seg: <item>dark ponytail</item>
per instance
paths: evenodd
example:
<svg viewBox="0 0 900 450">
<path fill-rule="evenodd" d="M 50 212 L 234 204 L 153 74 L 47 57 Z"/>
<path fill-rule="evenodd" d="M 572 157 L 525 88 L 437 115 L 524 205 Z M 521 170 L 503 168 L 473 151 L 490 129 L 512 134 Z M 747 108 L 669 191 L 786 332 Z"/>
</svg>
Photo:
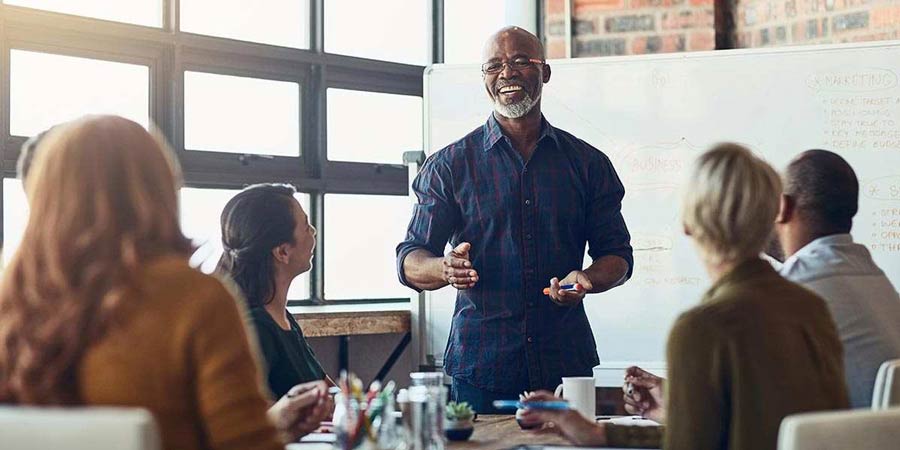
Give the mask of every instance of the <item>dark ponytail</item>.
<svg viewBox="0 0 900 450">
<path fill-rule="evenodd" d="M 218 263 L 217 272 L 228 275 L 241 288 L 250 308 L 263 306 L 272 301 L 275 290 L 275 275 L 272 249 L 282 244 L 293 242 L 296 223 L 291 205 L 296 202 L 293 196 L 296 191 L 292 186 L 283 184 L 258 184 L 246 188 L 232 198 L 226 205 L 221 216 L 222 241 L 224 252 Z"/>
</svg>

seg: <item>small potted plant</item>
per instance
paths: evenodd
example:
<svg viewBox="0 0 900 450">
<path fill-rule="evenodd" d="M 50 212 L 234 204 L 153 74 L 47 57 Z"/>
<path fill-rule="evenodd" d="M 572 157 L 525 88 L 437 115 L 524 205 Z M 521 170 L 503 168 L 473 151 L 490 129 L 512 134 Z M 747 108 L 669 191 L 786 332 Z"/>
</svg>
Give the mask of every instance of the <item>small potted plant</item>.
<svg viewBox="0 0 900 450">
<path fill-rule="evenodd" d="M 474 429 L 473 420 L 475 412 L 467 402 L 450 402 L 446 405 L 445 412 L 445 419 L 444 428 L 447 439 L 454 441 L 463 441 L 469 439 L 473 433 Z"/>
</svg>

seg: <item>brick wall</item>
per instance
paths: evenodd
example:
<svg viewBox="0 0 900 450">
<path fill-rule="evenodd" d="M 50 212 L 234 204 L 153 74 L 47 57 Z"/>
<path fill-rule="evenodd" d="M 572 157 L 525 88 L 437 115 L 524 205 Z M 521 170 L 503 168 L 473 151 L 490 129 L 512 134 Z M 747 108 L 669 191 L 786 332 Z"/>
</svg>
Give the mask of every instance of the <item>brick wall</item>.
<svg viewBox="0 0 900 450">
<path fill-rule="evenodd" d="M 758 47 L 797 44 L 833 43 L 896 39 L 900 38 L 900 0 L 731 0 L 735 19 L 735 42 L 737 47 Z"/>
<path fill-rule="evenodd" d="M 545 49 L 548 58 L 558 59 L 566 57 L 565 50 L 565 26 L 564 3 L 567 0 L 544 0 L 544 31 Z"/>
<path fill-rule="evenodd" d="M 572 56 L 577 57 L 706 50 L 714 50 L 716 43 L 715 14 L 730 14 L 733 20 L 720 23 L 727 45 L 738 47 L 756 47 L 799 44 L 852 42 L 874 40 L 900 39 L 900 0 L 573 0 L 573 41 Z M 565 0 L 544 0 L 545 34 L 548 58 L 565 58 Z M 733 29 L 724 29 L 727 22 L 733 23 Z"/>
<path fill-rule="evenodd" d="M 673 52 L 715 49 L 714 0 L 574 0 L 573 11 L 573 56 L 578 57 Z M 548 57 L 564 57 L 565 49 L 564 0 L 545 0 L 545 25 Z"/>
</svg>

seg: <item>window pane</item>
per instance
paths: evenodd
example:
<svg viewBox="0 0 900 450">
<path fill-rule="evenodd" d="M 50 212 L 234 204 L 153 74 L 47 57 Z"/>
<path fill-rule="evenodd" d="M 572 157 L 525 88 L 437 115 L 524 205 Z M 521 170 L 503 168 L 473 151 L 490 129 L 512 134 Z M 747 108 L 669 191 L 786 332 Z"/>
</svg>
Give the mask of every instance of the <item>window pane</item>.
<svg viewBox="0 0 900 450">
<path fill-rule="evenodd" d="M 395 269 L 395 247 L 403 239 L 411 214 L 411 205 L 407 196 L 325 194 L 325 243 L 325 297 L 330 300 L 351 299 L 408 298 L 412 291 L 399 284 Z"/>
<path fill-rule="evenodd" d="M 181 0 L 181 30 L 195 33 L 296 48 L 309 48 L 309 0 Z"/>
<path fill-rule="evenodd" d="M 21 182 L 17 179 L 12 179 L 8 178 L 3 180 L 3 233 L 2 266 L 6 267 L 15 251 L 19 246 L 28 221 L 29 210 L 27 200 Z"/>
<path fill-rule="evenodd" d="M 481 63 L 484 44 L 491 35 L 505 25 L 505 7 L 507 2 L 501 1 L 467 0 L 453 0 L 444 2 L 444 62 L 449 63 Z"/>
<path fill-rule="evenodd" d="M 298 156 L 300 152 L 300 87 L 298 83 L 194 72 L 184 72 L 185 87 L 185 145 L 187 149 L 225 152 L 287 156 Z"/>
<path fill-rule="evenodd" d="M 334 161 L 390 163 L 402 164 L 402 156 L 405 151 L 421 150 L 423 146 L 422 135 L 422 97 L 356 91 L 330 88 L 327 92 L 328 159 Z"/>
<path fill-rule="evenodd" d="M 76 0 L 2 0 L 7 4 L 47 10 L 57 12 L 148 26 L 162 27 L 162 0 Z"/>
<path fill-rule="evenodd" d="M 215 189 L 181 188 L 181 214 L 182 228 L 186 236 L 192 240 L 197 249 L 191 258 L 191 265 L 206 273 L 212 273 L 215 269 L 223 251 L 222 246 L 220 219 L 221 214 L 227 202 L 240 191 L 235 190 Z M 309 272 L 296 277 L 289 289 L 288 299 L 305 299 L 309 297 Z M 309 211 L 310 195 L 305 193 L 297 193 L 295 196 L 305 211 Z"/>
<path fill-rule="evenodd" d="M 85 114 L 117 114 L 132 120 L 147 127 L 149 123 L 149 67 L 138 65 L 18 50 L 11 50 L 10 134 L 20 136 L 32 136 L 56 124 L 74 119 Z"/>
<path fill-rule="evenodd" d="M 420 65 L 429 64 L 429 29 L 430 18 L 427 12 L 427 4 L 429 0 L 391 0 L 371 1 L 349 0 L 328 0 L 325 4 L 325 52 Z"/>
</svg>

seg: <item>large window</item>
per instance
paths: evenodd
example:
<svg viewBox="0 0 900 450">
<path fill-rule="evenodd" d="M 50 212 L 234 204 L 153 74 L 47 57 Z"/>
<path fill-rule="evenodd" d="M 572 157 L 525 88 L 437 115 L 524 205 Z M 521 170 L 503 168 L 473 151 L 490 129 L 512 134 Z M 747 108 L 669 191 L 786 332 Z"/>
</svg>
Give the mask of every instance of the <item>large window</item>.
<svg viewBox="0 0 900 450">
<path fill-rule="evenodd" d="M 162 6 L 163 0 L 31 0 L 2 0 L 5 4 L 41 9 L 63 13 L 91 17 L 101 19 L 124 22 L 154 27 L 162 27 L 163 11 Z"/>
<path fill-rule="evenodd" d="M 371 298 L 401 298 L 409 296 L 410 291 L 399 283 L 395 270 L 395 248 L 404 236 L 412 212 L 408 198 L 397 196 L 349 195 L 327 194 L 325 198 L 325 222 L 328 228 L 325 237 L 325 299 L 352 299 L 364 296 Z"/>
<path fill-rule="evenodd" d="M 194 33 L 296 48 L 309 48 L 309 0 L 180 0 L 181 10 L 181 30 Z"/>
<path fill-rule="evenodd" d="M 73 119 L 85 114 L 117 114 L 147 126 L 149 122 L 149 68 L 145 66 L 54 54 L 19 50 L 12 50 L 10 56 L 10 134 L 16 136 L 32 136 L 55 124 Z"/>
<path fill-rule="evenodd" d="M 387 0 L 371 1 L 349 0 L 327 0 L 325 4 L 325 48 L 326 52 L 412 64 L 424 65 L 429 63 L 429 38 L 428 2 L 424 0 Z"/>
<path fill-rule="evenodd" d="M 367 92 L 332 88 L 327 90 L 328 156 L 329 160 L 336 161 L 371 162 L 401 164 L 403 151 L 413 151 L 422 149 L 422 97 Z"/>
<path fill-rule="evenodd" d="M 304 193 L 297 196 L 319 233 L 312 270 L 296 279 L 288 292 L 293 306 L 329 302 L 383 302 L 407 299 L 411 291 L 399 285 L 395 271 L 395 249 L 409 222 L 408 170 L 401 166 L 403 152 L 423 149 L 423 70 L 444 47 L 451 62 L 478 61 L 481 43 L 497 25 L 496 2 L 465 1 L 465 7 L 446 0 L 256 0 L 0 0 L 0 157 L 3 245 L 2 261 L 6 263 L 17 248 L 28 219 L 28 204 L 14 170 L 20 147 L 27 138 L 61 122 L 87 114 L 118 114 L 161 132 L 170 143 L 182 167 L 181 218 L 184 231 L 197 247 L 191 263 L 207 273 L 213 270 L 222 252 L 219 218 L 226 201 L 249 184 L 269 182 L 289 183 Z M 442 46 L 439 32 L 444 24 L 455 43 Z M 434 18 L 447 16 L 443 24 L 434 24 Z"/>
<path fill-rule="evenodd" d="M 191 150 L 213 150 L 222 152 L 290 156 L 298 156 L 300 152 L 300 86 L 296 83 L 187 71 L 184 76 L 185 148 Z M 227 104 L 223 104 L 223 99 L 227 99 Z"/>
</svg>

